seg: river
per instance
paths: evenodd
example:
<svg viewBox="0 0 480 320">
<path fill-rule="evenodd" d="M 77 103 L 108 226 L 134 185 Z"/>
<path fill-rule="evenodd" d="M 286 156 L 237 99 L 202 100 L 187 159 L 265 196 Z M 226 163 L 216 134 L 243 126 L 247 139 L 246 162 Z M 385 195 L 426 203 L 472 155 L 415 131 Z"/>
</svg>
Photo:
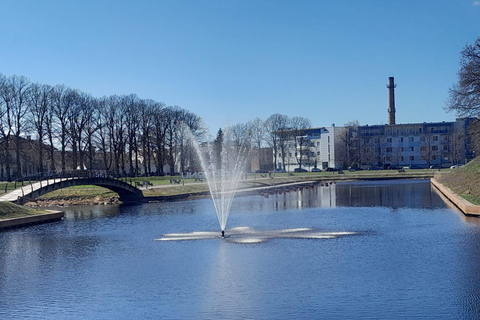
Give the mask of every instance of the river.
<svg viewBox="0 0 480 320">
<path fill-rule="evenodd" d="M 0 319 L 480 319 L 480 219 L 467 218 L 447 205 L 425 180 L 394 181 L 344 182 L 265 197 L 259 195 L 239 197 L 234 200 L 226 231 L 227 237 L 185 241 L 154 241 L 167 234 L 176 233 L 186 234 L 197 231 L 220 231 L 211 199 L 163 203 L 152 203 L 127 206 L 104 206 L 67 208 L 65 221 L 0 232 Z M 232 241 L 234 230 L 248 228 L 260 234 L 270 234 L 262 242 L 242 243 Z M 343 235 L 329 238 L 284 237 L 286 229 L 311 230 L 319 233 Z"/>
</svg>

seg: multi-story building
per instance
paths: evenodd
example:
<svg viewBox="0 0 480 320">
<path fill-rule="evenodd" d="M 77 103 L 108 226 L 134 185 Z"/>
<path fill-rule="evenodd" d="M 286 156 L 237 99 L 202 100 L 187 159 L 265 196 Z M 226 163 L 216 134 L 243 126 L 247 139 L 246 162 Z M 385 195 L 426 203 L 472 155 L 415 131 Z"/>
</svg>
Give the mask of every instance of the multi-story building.
<svg viewBox="0 0 480 320">
<path fill-rule="evenodd" d="M 338 147 L 345 150 L 339 160 L 345 165 L 376 166 L 387 168 L 393 166 L 407 166 L 421 168 L 427 168 L 431 166 L 447 167 L 453 164 L 465 163 L 472 158 L 473 154 L 469 147 L 467 129 L 471 119 L 458 119 L 454 122 L 417 123 L 378 125 L 369 125 L 353 127 L 347 127 L 342 142 Z"/>
<path fill-rule="evenodd" d="M 285 155 L 285 170 L 292 171 L 296 168 L 300 168 L 310 171 L 314 168 L 318 168 L 322 170 L 329 168 L 337 168 L 341 167 L 337 154 L 337 148 L 340 142 L 339 137 L 344 127 L 336 127 L 333 123 L 331 127 L 318 127 L 301 130 L 301 135 L 290 138 L 287 151 Z M 277 168 L 282 168 L 281 162 L 277 166 Z M 278 161 L 281 161 L 282 157 L 278 157 Z"/>
<path fill-rule="evenodd" d="M 396 124 L 395 119 L 396 112 L 394 94 L 395 87 L 394 78 L 390 76 L 388 85 L 389 93 L 388 124 L 376 125 L 352 125 L 344 127 L 320 127 L 301 130 L 301 134 L 290 135 L 288 146 L 285 156 L 285 170 L 292 171 L 295 167 L 310 171 L 312 167 L 324 170 L 328 168 L 344 169 L 350 166 L 389 168 L 399 166 L 408 166 L 414 168 L 447 167 L 456 164 L 464 164 L 474 157 L 474 152 L 471 147 L 468 132 L 469 124 L 474 120 L 470 118 L 460 118 L 453 122 L 416 123 Z M 276 167 L 281 167 L 279 162 Z"/>
</svg>

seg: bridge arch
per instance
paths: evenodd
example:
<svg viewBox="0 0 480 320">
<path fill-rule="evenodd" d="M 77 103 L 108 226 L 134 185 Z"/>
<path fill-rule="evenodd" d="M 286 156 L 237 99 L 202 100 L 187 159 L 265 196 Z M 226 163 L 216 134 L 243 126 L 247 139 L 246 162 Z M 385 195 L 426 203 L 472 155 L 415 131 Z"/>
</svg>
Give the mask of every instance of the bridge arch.
<svg viewBox="0 0 480 320">
<path fill-rule="evenodd" d="M 89 175 L 83 177 L 79 176 L 63 178 L 49 179 L 31 183 L 15 190 L 4 196 L 0 197 L 0 201 L 9 201 L 21 204 L 50 192 L 60 189 L 80 185 L 95 185 L 109 189 L 118 194 L 121 201 L 125 203 L 132 202 L 137 202 L 143 198 L 143 194 L 141 190 L 121 180 L 105 176 L 95 176 Z"/>
</svg>

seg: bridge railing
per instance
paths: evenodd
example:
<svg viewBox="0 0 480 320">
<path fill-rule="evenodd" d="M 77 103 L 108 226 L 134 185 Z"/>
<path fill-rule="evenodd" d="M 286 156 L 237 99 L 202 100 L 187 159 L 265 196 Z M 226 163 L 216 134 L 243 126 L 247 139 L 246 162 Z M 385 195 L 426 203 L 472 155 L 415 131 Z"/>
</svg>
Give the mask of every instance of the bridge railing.
<svg viewBox="0 0 480 320">
<path fill-rule="evenodd" d="M 106 178 L 119 180 L 131 185 L 131 186 L 135 187 L 135 183 L 130 177 L 106 170 L 68 170 L 70 171 L 58 172 L 46 172 L 21 178 L 11 182 L 5 182 L 2 190 L 5 194 L 20 187 L 29 186 L 33 189 L 33 183 L 40 183 L 40 188 L 44 182 L 47 185 L 70 179 L 81 179 L 102 178 Z"/>
</svg>

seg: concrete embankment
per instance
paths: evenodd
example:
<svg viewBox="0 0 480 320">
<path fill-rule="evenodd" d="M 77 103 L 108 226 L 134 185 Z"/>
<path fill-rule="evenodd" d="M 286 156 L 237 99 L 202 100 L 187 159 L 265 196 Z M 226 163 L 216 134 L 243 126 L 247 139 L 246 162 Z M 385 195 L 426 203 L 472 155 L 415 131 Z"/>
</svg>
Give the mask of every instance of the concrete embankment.
<svg viewBox="0 0 480 320">
<path fill-rule="evenodd" d="M 433 177 L 431 180 L 432 185 L 448 199 L 452 203 L 466 215 L 471 216 L 480 216 L 480 206 L 474 205 L 454 192 L 449 188 L 440 183 Z"/>
<path fill-rule="evenodd" d="M 64 212 L 58 211 L 52 211 L 47 213 L 41 214 L 32 215 L 21 217 L 0 220 L 0 230 L 8 229 L 11 228 L 15 228 L 51 222 L 62 220 L 64 217 Z"/>
</svg>

